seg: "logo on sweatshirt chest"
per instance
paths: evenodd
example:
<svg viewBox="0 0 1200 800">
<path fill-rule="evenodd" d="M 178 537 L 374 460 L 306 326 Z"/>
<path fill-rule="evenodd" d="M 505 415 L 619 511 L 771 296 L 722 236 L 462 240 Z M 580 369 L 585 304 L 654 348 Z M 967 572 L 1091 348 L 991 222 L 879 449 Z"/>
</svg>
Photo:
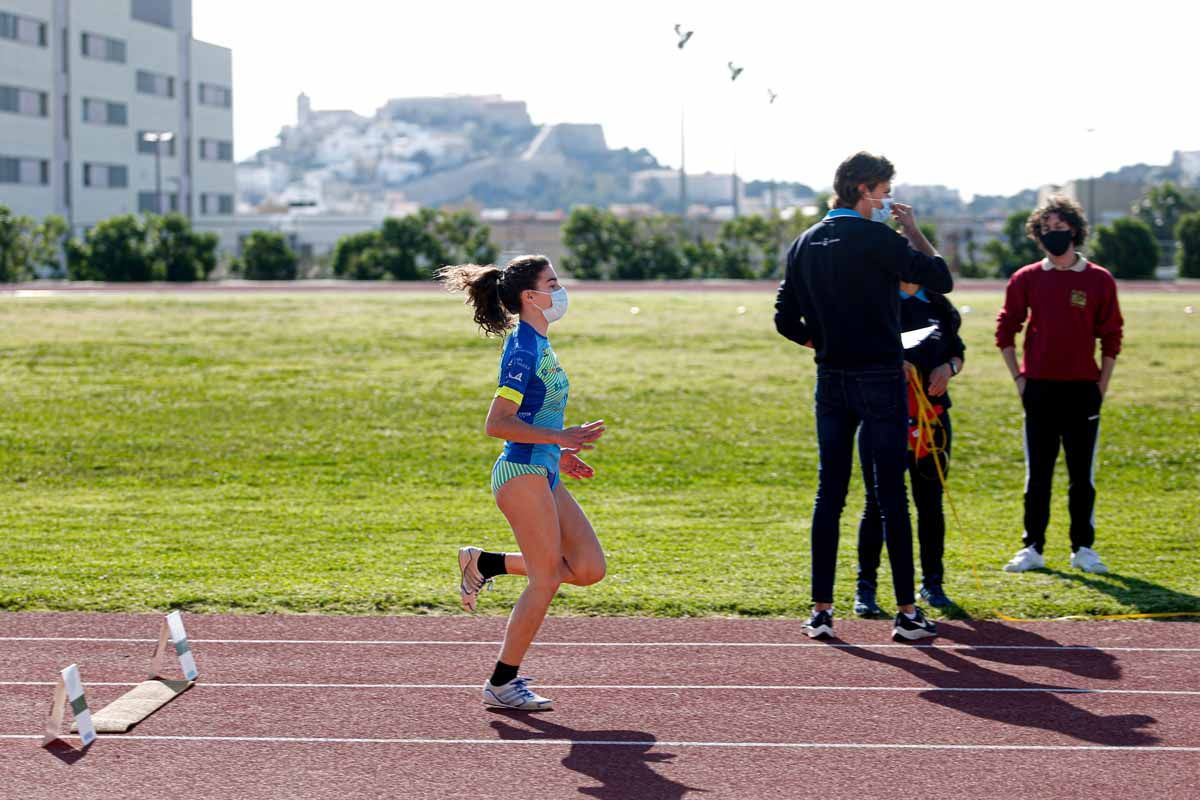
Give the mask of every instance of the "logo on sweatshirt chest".
<svg viewBox="0 0 1200 800">
<path fill-rule="evenodd" d="M 1073 308 L 1085 308 L 1087 304 L 1087 295 L 1085 291 L 1077 289 L 1073 289 L 1070 293 L 1070 303 Z"/>
</svg>

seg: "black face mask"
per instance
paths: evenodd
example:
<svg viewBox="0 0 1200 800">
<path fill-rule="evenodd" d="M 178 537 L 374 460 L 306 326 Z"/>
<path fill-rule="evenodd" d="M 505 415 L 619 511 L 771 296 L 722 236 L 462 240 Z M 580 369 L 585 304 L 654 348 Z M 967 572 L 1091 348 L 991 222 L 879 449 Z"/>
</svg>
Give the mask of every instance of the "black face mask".
<svg viewBox="0 0 1200 800">
<path fill-rule="evenodd" d="M 1042 233 L 1039 238 L 1041 243 L 1049 253 L 1055 256 L 1061 256 L 1068 250 L 1073 241 L 1074 233 L 1069 230 L 1055 230 Z"/>
</svg>

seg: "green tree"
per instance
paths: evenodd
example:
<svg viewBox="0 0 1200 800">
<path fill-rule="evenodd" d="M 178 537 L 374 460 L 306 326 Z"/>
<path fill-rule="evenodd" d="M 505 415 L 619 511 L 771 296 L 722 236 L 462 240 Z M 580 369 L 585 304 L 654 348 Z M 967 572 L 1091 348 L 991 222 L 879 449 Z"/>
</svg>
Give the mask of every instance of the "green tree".
<svg viewBox="0 0 1200 800">
<path fill-rule="evenodd" d="M 610 277 L 614 260 L 615 238 L 612 228 L 616 218 L 610 212 L 590 206 L 574 207 L 562 229 L 563 241 L 568 253 L 563 262 L 563 268 L 575 278 L 586 280 L 596 280 Z"/>
<path fill-rule="evenodd" d="M 1127 217 L 1115 220 L 1111 226 L 1099 226 L 1096 231 L 1091 259 L 1110 270 L 1115 277 L 1123 279 L 1138 279 L 1153 278 L 1161 253 L 1150 226 L 1139 219 Z"/>
<path fill-rule="evenodd" d="M 33 233 L 34 223 L 30 217 L 13 214 L 7 206 L 0 205 L 0 283 L 13 283 L 25 280 L 32 276 L 33 252 L 34 248 Z"/>
<path fill-rule="evenodd" d="M 1200 211 L 1195 211 L 1180 217 L 1173 232 L 1176 239 L 1180 245 L 1176 255 L 1180 277 L 1193 278 L 1200 278 Z"/>
<path fill-rule="evenodd" d="M 778 217 L 770 218 L 757 215 L 735 217 L 723 223 L 718 232 L 718 248 L 720 255 L 720 277 L 751 279 L 775 276 L 779 271 L 780 223 Z"/>
<path fill-rule="evenodd" d="M 68 274 L 72 280 L 110 281 L 114 282 L 149 281 L 161 276 L 155 269 L 155 262 L 149 246 L 147 225 L 135 215 L 125 214 L 103 220 L 87 231 L 82 242 L 70 240 L 67 246 Z"/>
<path fill-rule="evenodd" d="M 990 263 L 989 268 L 992 273 L 1007 277 L 1023 266 L 1039 261 L 1044 256 L 1038 243 L 1029 238 L 1025 231 L 1025 225 L 1033 210 L 1020 210 L 1008 214 L 1003 229 L 1004 238 L 987 242 L 984 246 L 984 253 Z"/>
<path fill-rule="evenodd" d="M 187 218 L 176 212 L 159 217 L 148 217 L 147 222 L 149 233 L 149 245 L 155 273 L 172 282 L 188 282 L 207 279 L 215 268 L 217 261 L 216 252 L 219 241 L 218 235 L 210 232 L 203 233 L 195 232 Z"/>
<path fill-rule="evenodd" d="M 1152 187 L 1131 209 L 1135 216 L 1149 226 L 1158 241 L 1167 241 L 1174 238 L 1177 224 L 1182 217 L 1191 212 L 1200 211 L 1200 192 L 1190 189 L 1182 188 L 1171 182 Z"/>
<path fill-rule="evenodd" d="M 35 228 L 34 238 L 33 257 L 34 267 L 41 266 L 52 276 L 61 276 L 64 272 L 62 258 L 67 234 L 69 230 L 67 222 L 63 217 L 56 215 L 49 215 Z"/>
<path fill-rule="evenodd" d="M 500 250 L 491 240 L 491 229 L 482 223 L 473 213 L 464 210 L 456 212 L 441 212 L 434 218 L 432 233 L 439 242 L 446 264 L 472 263 L 489 264 L 495 262 Z"/>
<path fill-rule="evenodd" d="M 333 272 L 337 277 L 358 280 L 377 280 L 385 277 L 386 273 L 380 252 L 383 244 L 379 230 L 370 230 L 341 237 L 335 246 L 333 253 L 332 266 Z"/>
<path fill-rule="evenodd" d="M 258 230 L 251 233 L 242 244 L 241 270 L 245 278 L 252 280 L 295 280 L 297 273 L 298 259 L 282 233 Z"/>
<path fill-rule="evenodd" d="M 450 263 L 440 242 L 433 232 L 439 213 L 432 209 L 422 209 L 415 214 L 400 218 L 385 218 L 380 234 L 382 243 L 380 261 L 382 268 L 395 280 L 417 280 L 430 277 L 432 270 L 439 266 Z"/>
</svg>

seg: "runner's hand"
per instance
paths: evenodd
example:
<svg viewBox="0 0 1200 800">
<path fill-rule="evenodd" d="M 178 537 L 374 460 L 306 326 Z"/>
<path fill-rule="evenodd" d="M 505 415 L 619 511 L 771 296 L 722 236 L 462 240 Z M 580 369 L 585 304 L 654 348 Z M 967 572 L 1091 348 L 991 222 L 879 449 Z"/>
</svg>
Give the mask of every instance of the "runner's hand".
<svg viewBox="0 0 1200 800">
<path fill-rule="evenodd" d="M 586 479 L 594 477 L 595 472 L 593 468 L 577 456 L 576 451 L 564 449 L 561 453 L 560 458 L 560 474 L 576 479 Z"/>
<path fill-rule="evenodd" d="M 605 433 L 604 420 L 599 420 L 561 430 L 558 441 L 559 445 L 570 450 L 577 451 L 587 444 L 597 440 Z"/>
<path fill-rule="evenodd" d="M 1024 392 L 1026 387 L 1027 379 L 1023 376 L 1018 376 L 1015 380 L 1016 385 L 1019 397 L 1023 397 Z"/>
</svg>

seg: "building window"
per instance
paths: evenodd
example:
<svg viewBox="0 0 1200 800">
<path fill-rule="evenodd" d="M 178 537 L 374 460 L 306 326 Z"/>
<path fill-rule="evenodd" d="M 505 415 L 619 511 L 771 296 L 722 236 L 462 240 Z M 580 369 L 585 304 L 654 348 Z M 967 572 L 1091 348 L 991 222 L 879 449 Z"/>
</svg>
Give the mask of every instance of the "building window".
<svg viewBox="0 0 1200 800">
<path fill-rule="evenodd" d="M 173 0 L 131 0 L 131 17 L 136 20 L 168 28 L 173 28 Z"/>
<path fill-rule="evenodd" d="M 4 111 L 23 115 L 45 117 L 48 115 L 48 93 L 8 86 L 0 86 L 0 111 Z"/>
<path fill-rule="evenodd" d="M 199 104 L 227 108 L 231 108 L 231 88 L 203 82 L 199 84 Z"/>
<path fill-rule="evenodd" d="M 126 63 L 126 43 L 122 40 L 85 32 L 82 36 L 82 54 L 86 57 L 118 63 Z"/>
<path fill-rule="evenodd" d="M 49 185 L 49 160 L 0 156 L 0 183 L 31 185 Z"/>
<path fill-rule="evenodd" d="M 128 184 L 128 168 L 123 165 L 85 163 L 83 170 L 83 185 L 92 188 L 126 188 Z"/>
<path fill-rule="evenodd" d="M 142 70 L 138 70 L 136 74 L 136 88 L 139 93 L 171 98 L 175 96 L 174 77 Z"/>
<path fill-rule="evenodd" d="M 47 43 L 47 25 L 42 21 L 32 18 L 4 12 L 0 12 L 0 37 L 36 46 L 45 47 Z"/>
<path fill-rule="evenodd" d="M 137 144 L 137 152 L 142 154 L 155 155 L 157 148 L 161 148 L 161 155 L 174 157 L 176 154 L 176 137 L 172 137 L 169 141 L 158 143 L 144 140 L 144 135 L 149 131 L 138 131 L 136 140 Z"/>
<path fill-rule="evenodd" d="M 125 104 L 89 98 L 83 98 L 83 121 L 90 123 L 123 126 L 127 124 L 127 108 Z"/>
<path fill-rule="evenodd" d="M 229 161 L 233 161 L 232 144 L 230 141 L 200 138 L 200 160 Z"/>
<path fill-rule="evenodd" d="M 234 212 L 234 198 L 232 194 L 201 193 L 200 198 L 200 211 L 201 215 L 232 215 Z"/>
<path fill-rule="evenodd" d="M 138 212 L 145 213 L 155 214 L 159 213 L 158 196 L 155 191 L 142 191 L 138 193 Z M 179 197 L 178 193 L 170 193 L 164 192 L 162 197 L 167 212 L 179 212 Z"/>
</svg>

